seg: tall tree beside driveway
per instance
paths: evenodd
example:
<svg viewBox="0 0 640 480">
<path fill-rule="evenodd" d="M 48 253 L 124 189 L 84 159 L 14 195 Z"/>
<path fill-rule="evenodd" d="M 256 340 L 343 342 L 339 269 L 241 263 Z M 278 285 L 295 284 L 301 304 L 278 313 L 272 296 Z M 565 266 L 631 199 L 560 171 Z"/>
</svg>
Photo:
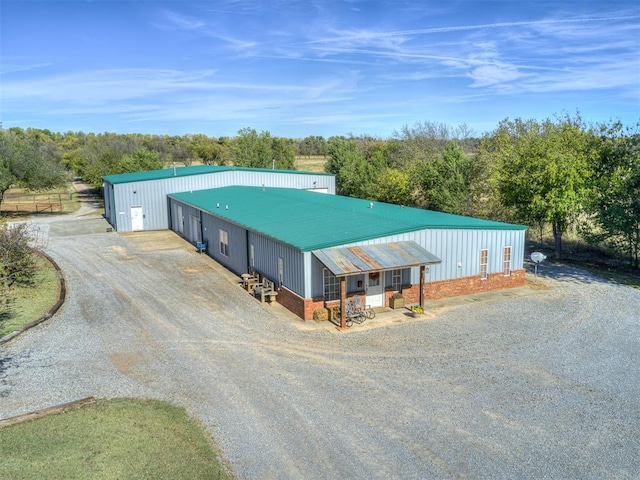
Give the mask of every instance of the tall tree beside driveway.
<svg viewBox="0 0 640 480">
<path fill-rule="evenodd" d="M 548 223 L 552 225 L 555 247 L 555 258 L 562 258 L 562 237 L 568 227 L 578 215 L 585 200 L 593 163 L 597 156 L 596 143 L 590 130 L 585 127 L 581 118 L 566 115 L 554 121 L 547 119 L 541 123 L 535 120 L 503 120 L 492 134 L 484 138 L 480 146 L 481 155 L 493 156 L 495 168 L 494 177 L 501 202 L 508 207 L 512 207 L 517 221 L 531 225 Z"/>
<path fill-rule="evenodd" d="M 587 228 L 585 238 L 597 241 L 607 241 L 622 250 L 626 250 L 630 266 L 639 269 L 640 242 L 640 123 L 633 129 L 629 128 L 625 129 L 619 121 L 609 125 L 602 125 L 599 154 L 594 177 L 590 210 L 596 223 L 596 229 Z"/>
</svg>

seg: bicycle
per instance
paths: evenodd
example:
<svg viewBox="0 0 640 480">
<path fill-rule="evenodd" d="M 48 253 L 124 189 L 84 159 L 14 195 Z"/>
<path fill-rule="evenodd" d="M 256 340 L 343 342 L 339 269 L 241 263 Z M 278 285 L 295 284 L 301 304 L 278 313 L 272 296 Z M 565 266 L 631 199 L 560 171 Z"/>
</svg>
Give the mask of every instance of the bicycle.
<svg viewBox="0 0 640 480">
<path fill-rule="evenodd" d="M 357 312 L 361 313 L 368 319 L 374 319 L 376 314 L 374 309 L 369 305 L 364 305 L 360 297 L 354 297 L 352 301 L 353 309 Z"/>
</svg>

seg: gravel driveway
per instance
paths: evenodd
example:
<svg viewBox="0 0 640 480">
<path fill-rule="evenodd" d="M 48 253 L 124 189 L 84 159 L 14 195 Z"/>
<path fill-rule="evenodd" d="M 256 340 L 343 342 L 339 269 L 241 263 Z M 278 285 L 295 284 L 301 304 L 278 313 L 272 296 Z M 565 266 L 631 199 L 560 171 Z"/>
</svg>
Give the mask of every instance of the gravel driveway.
<svg viewBox="0 0 640 480">
<path fill-rule="evenodd" d="M 240 479 L 343 478 L 488 478 L 638 478 L 640 474 L 640 291 L 598 280 L 570 268 L 542 268 L 541 282 L 548 286 L 532 295 L 492 302 L 479 302 L 441 310 L 435 319 L 343 334 L 320 330 L 304 330 L 250 298 L 214 263 L 167 234 L 85 233 L 77 226 L 97 221 L 80 217 L 42 223 L 42 230 L 51 232 L 47 251 L 64 270 L 69 290 L 67 303 L 53 319 L 0 347 L 0 417 L 7 417 L 88 396 L 106 397 L 137 396 L 165 399 L 183 406 L 207 426 Z M 164 237 L 163 248 L 151 248 L 148 235 Z"/>
</svg>

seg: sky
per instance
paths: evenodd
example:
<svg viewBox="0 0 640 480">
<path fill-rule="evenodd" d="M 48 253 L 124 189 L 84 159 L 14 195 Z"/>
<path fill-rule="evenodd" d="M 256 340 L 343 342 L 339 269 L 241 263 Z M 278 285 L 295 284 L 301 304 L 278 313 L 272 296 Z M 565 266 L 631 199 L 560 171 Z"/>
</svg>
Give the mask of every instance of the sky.
<svg viewBox="0 0 640 480">
<path fill-rule="evenodd" d="M 369 135 L 387 138 L 421 121 L 455 126 L 464 124 L 477 135 L 493 131 L 503 118 L 541 119 L 580 114 L 587 123 L 600 123 L 618 120 L 630 126 L 640 121 L 640 1 L 574 0 L 445 1 L 417 0 L 212 0 L 208 1 L 102 0 L 0 0 L 0 119 L 2 127 L 41 128 L 59 132 L 74 131 L 181 135 L 201 133 L 214 137 L 233 136 L 246 127 L 284 137 L 301 138 L 311 135 Z"/>
</svg>

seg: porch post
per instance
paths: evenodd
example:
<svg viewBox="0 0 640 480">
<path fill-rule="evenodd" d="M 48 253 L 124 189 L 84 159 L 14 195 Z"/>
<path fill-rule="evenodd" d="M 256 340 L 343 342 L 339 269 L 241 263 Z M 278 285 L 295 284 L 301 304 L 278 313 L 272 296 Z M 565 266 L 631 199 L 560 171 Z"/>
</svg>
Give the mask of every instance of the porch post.
<svg viewBox="0 0 640 480">
<path fill-rule="evenodd" d="M 425 265 L 421 265 L 420 268 L 420 285 L 419 300 L 420 306 L 423 310 L 424 312 L 425 308 L 425 294 L 424 290 L 425 284 L 425 269 L 426 269 Z"/>
<path fill-rule="evenodd" d="M 340 329 L 346 329 L 346 277 L 342 276 L 340 279 Z"/>
</svg>

